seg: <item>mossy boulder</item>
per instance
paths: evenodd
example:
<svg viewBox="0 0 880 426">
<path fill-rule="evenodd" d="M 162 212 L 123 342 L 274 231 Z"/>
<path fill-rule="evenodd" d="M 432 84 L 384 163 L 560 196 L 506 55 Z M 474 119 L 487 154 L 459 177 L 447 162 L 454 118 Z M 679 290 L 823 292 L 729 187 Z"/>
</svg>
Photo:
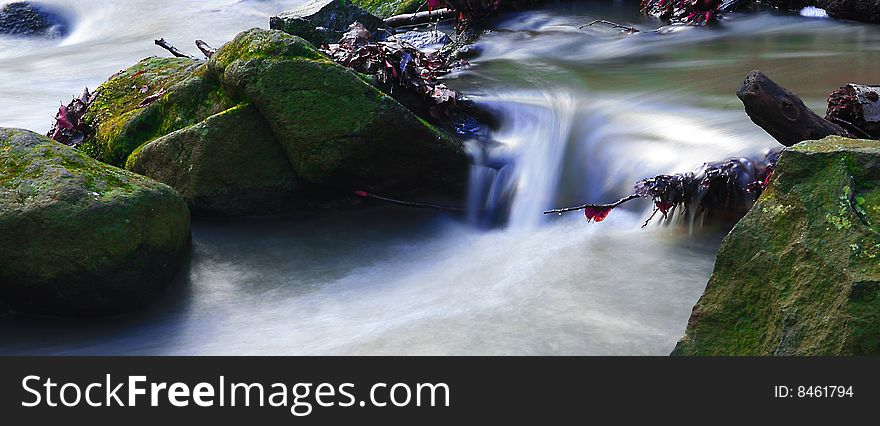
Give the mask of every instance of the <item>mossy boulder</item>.
<svg viewBox="0 0 880 426">
<path fill-rule="evenodd" d="M 317 46 L 339 42 L 342 36 L 354 22 L 361 22 L 371 33 L 374 40 L 384 40 L 386 35 L 394 31 L 386 26 L 383 20 L 365 11 L 348 0 L 313 0 L 300 8 L 282 13 L 270 18 L 270 28 L 283 31 L 290 34 L 299 36 Z"/>
<path fill-rule="evenodd" d="M 296 178 L 293 169 L 267 123 L 253 106 L 244 103 L 193 125 L 158 138 L 141 147 L 129 157 L 126 167 L 131 171 L 152 177 L 177 189 L 195 212 L 211 215 L 277 214 L 293 202 Z"/>
<path fill-rule="evenodd" d="M 714 272 L 703 295 L 693 311 L 685 335 L 675 348 L 674 355 L 833 355 L 880 354 L 880 142 L 830 137 L 819 141 L 803 142 L 783 151 L 770 184 L 751 211 L 738 223 L 724 241 L 718 254 Z"/>
<path fill-rule="evenodd" d="M 405 13 L 409 13 L 416 12 L 424 2 L 424 0 L 351 0 L 352 3 L 373 14 L 379 17 L 384 18 Z"/>
<path fill-rule="evenodd" d="M 203 62 L 187 58 L 166 58 L 150 57 L 112 77 L 96 90 L 94 99 L 84 115 L 84 121 L 94 132 L 81 147 L 92 156 L 106 163 L 122 167 L 131 153 L 145 143 L 176 130 L 195 124 L 210 116 L 223 111 L 237 104 L 225 92 L 217 80 L 207 75 Z"/>
<path fill-rule="evenodd" d="M 228 91 L 252 103 L 268 122 L 300 179 L 310 184 L 343 190 L 359 188 L 413 192 L 435 191 L 450 192 L 460 189 L 467 178 L 468 162 L 461 143 L 416 116 L 392 98 L 369 84 L 356 73 L 334 63 L 301 38 L 280 31 L 253 29 L 240 34 L 221 48 L 210 60 L 208 66 Z"/>
<path fill-rule="evenodd" d="M 53 315 L 100 315 L 126 312 L 146 304 L 178 273 L 185 260 L 190 238 L 190 218 L 186 203 L 169 187 L 147 178 L 99 162 L 82 153 L 29 131 L 14 129 L 0 129 L 0 272 L 0 300 L 17 311 Z"/>
</svg>

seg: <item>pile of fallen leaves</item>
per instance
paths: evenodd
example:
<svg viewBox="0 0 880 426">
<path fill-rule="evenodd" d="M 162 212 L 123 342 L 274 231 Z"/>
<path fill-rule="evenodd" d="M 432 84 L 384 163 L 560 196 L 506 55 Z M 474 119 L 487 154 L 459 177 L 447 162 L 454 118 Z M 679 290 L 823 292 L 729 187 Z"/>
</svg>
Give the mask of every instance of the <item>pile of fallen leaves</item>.
<svg viewBox="0 0 880 426">
<path fill-rule="evenodd" d="M 720 12 L 720 8 L 722 4 L 722 0 L 641 0 L 641 7 L 642 12 L 671 22 L 692 25 L 705 25 L 716 19 Z"/>
<path fill-rule="evenodd" d="M 394 89 L 408 90 L 421 96 L 428 107 L 431 116 L 438 120 L 450 117 L 456 105 L 458 94 L 454 91 L 438 81 L 439 77 L 451 71 L 452 66 L 448 65 L 435 54 L 427 54 L 404 42 L 391 38 L 385 41 L 376 42 L 371 40 L 370 32 L 362 24 L 354 22 L 338 43 L 324 46 L 320 49 L 336 62 L 356 71 L 374 76 L 378 82 L 389 85 Z"/>
<path fill-rule="evenodd" d="M 669 219 L 678 209 L 683 216 L 693 212 L 695 216 L 706 214 L 710 216 L 721 214 L 729 215 L 748 212 L 769 182 L 773 168 L 778 158 L 778 152 L 771 152 L 764 159 L 757 161 L 746 158 L 730 159 L 722 162 L 706 163 L 693 172 L 658 176 L 640 181 L 634 186 L 635 195 L 652 200 L 655 206 L 654 212 L 645 225 L 659 212 L 665 219 Z"/>
<path fill-rule="evenodd" d="M 545 214 L 551 214 L 582 210 L 588 222 L 600 222 L 606 219 L 613 209 L 629 201 L 640 198 L 652 200 L 655 209 L 643 226 L 647 225 L 659 212 L 662 216 L 662 220 L 670 220 L 678 210 L 683 217 L 691 214 L 695 217 L 731 219 L 738 219 L 750 209 L 769 183 L 780 152 L 772 151 L 759 161 L 746 158 L 735 158 L 724 161 L 704 164 L 693 172 L 657 176 L 639 181 L 634 185 L 634 193 L 611 204 L 590 204 L 547 211 Z"/>
<path fill-rule="evenodd" d="M 49 138 L 66 145 L 75 147 L 82 143 L 88 134 L 88 128 L 82 119 L 87 109 L 93 98 L 93 96 L 86 87 L 79 98 L 74 98 L 66 105 L 61 105 L 57 112 L 52 126 L 47 135 Z"/>
</svg>

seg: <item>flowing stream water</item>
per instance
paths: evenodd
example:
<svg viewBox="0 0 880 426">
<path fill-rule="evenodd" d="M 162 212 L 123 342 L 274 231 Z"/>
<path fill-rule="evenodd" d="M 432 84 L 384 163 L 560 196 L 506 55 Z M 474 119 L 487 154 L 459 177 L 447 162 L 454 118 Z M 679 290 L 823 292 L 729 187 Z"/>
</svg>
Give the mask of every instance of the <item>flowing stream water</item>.
<svg viewBox="0 0 880 426">
<path fill-rule="evenodd" d="M 821 112 L 828 92 L 848 82 L 876 83 L 880 72 L 880 27 L 764 12 L 730 14 L 719 27 L 650 32 L 662 23 L 640 16 L 634 1 L 605 1 L 558 5 L 505 16 L 477 45 L 482 53 L 467 70 L 449 78 L 448 84 L 497 112 L 502 119 L 489 144 L 469 146 L 475 156 L 467 217 L 386 207 L 347 212 L 309 214 L 293 218 L 194 221 L 191 266 L 154 306 L 137 314 L 109 320 L 62 321 L 11 316 L 0 318 L 0 354 L 668 354 L 682 333 L 692 307 L 705 287 L 724 229 L 680 226 L 641 226 L 651 211 L 644 201 L 614 211 L 603 224 L 587 224 L 579 214 L 545 217 L 541 211 L 554 206 L 611 201 L 628 194 L 634 181 L 657 174 L 692 170 L 704 162 L 762 154 L 776 143 L 748 120 L 733 92 L 749 70 L 757 68 L 802 96 L 808 105 Z M 160 36 L 186 50 L 197 37 L 217 47 L 243 29 L 267 25 L 269 16 L 303 2 L 274 0 L 142 1 L 49 1 L 75 24 L 67 38 L 45 41 L 0 38 L 0 126 L 46 131 L 58 103 L 146 56 L 165 54 L 151 43 Z M 630 36 L 607 26 L 578 27 L 595 19 L 609 19 L 646 30 Z"/>
</svg>

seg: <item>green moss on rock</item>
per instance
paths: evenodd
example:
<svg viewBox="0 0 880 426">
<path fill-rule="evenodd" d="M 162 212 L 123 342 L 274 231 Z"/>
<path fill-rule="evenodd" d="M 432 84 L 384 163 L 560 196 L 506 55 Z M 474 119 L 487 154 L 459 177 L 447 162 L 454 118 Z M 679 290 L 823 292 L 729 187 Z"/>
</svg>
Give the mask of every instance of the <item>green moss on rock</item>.
<svg viewBox="0 0 880 426">
<path fill-rule="evenodd" d="M 212 115 L 234 106 L 236 102 L 231 99 L 216 80 L 208 76 L 202 62 L 186 58 L 147 58 L 112 78 L 97 89 L 95 99 L 86 112 L 85 121 L 95 132 L 83 144 L 82 149 L 99 160 L 122 167 L 130 153 L 148 141 L 196 123 Z M 157 98 L 151 102 L 144 102 L 149 98 Z"/>
<path fill-rule="evenodd" d="M 292 36 L 281 31 L 269 31 L 255 28 L 239 34 L 235 39 L 225 45 L 214 54 L 208 64 L 208 68 L 216 76 L 235 87 L 243 83 L 239 78 L 259 72 L 262 67 L 269 63 L 291 59 L 297 59 L 334 64 L 331 60 L 320 52 L 310 43 L 298 37 Z"/>
<path fill-rule="evenodd" d="M 241 215 L 278 213 L 292 203 L 295 186 L 295 173 L 268 125 L 256 109 L 248 104 L 241 104 L 192 126 L 171 133 L 146 144 L 128 158 L 127 167 L 131 171 L 152 177 L 177 189 L 195 212 L 209 214 Z"/>
<path fill-rule="evenodd" d="M 155 296 L 179 271 L 189 245 L 189 212 L 182 198 L 167 186 L 146 178 L 99 162 L 77 151 L 28 131 L 15 129 L 0 129 L 0 253 L 0 299 L 18 311 L 57 315 L 97 315 L 124 312 L 141 306 Z"/>
<path fill-rule="evenodd" d="M 405 13 L 410 13 L 418 11 L 424 0 L 352 0 L 352 3 L 373 14 L 379 17 L 384 18 Z"/>
<path fill-rule="evenodd" d="M 880 209 L 880 142 L 830 137 L 823 140 L 803 142 L 788 149 L 782 154 L 770 185 L 750 212 L 738 223 L 725 240 L 718 254 L 714 272 L 702 297 L 694 309 L 685 334 L 672 354 L 679 355 L 827 355 L 880 354 Z"/>
</svg>

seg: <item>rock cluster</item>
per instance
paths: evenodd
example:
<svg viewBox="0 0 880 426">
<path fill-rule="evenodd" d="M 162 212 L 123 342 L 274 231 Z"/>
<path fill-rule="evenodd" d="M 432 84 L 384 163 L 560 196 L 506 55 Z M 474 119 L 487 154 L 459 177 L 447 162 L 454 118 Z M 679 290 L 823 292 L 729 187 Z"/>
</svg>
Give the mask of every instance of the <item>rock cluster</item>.
<svg viewBox="0 0 880 426">
<path fill-rule="evenodd" d="M 184 58 L 148 58 L 100 86 L 84 118 L 95 131 L 81 146 L 96 158 L 160 180 L 181 192 L 195 213 L 230 215 L 275 213 L 293 208 L 327 204 L 358 189 L 399 194 L 435 193 L 458 194 L 467 180 L 468 160 L 461 143 L 407 110 L 392 98 L 369 84 L 363 76 L 334 63 L 304 39 L 274 30 L 251 29 L 224 46 L 206 63 Z"/>
</svg>

